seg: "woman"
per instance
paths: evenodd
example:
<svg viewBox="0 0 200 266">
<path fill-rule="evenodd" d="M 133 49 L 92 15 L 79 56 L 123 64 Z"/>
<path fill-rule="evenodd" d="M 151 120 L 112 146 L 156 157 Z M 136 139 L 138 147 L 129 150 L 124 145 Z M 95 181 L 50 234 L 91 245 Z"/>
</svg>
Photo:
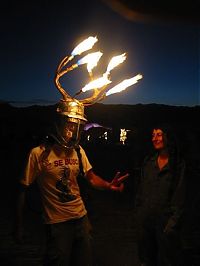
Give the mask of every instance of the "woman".
<svg viewBox="0 0 200 266">
<path fill-rule="evenodd" d="M 166 125 L 161 125 L 154 128 L 152 132 L 152 141 L 154 152 L 145 158 L 142 168 L 140 181 L 136 198 L 136 214 L 139 257 L 141 261 L 142 265 L 153 266 L 179 265 L 180 251 L 179 230 L 181 216 L 183 211 L 183 207 L 185 191 L 185 183 L 184 179 L 185 173 L 185 165 L 184 161 L 180 156 L 174 132 L 170 126 Z"/>
</svg>

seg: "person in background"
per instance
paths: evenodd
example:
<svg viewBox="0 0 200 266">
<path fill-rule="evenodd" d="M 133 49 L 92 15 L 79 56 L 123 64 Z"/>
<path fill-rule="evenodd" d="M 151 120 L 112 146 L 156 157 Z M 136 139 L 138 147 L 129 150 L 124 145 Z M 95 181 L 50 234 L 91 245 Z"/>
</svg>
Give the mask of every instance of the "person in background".
<svg viewBox="0 0 200 266">
<path fill-rule="evenodd" d="M 176 266 L 180 265 L 181 253 L 180 234 L 181 220 L 184 208 L 185 190 L 185 162 L 183 158 L 181 158 L 174 131 L 170 125 L 166 124 L 155 126 L 152 132 L 152 136 L 153 152 L 144 159 L 141 171 L 141 178 L 139 182 L 135 200 L 135 216 L 137 232 L 138 255 L 142 266 Z"/>
<path fill-rule="evenodd" d="M 42 201 L 44 222 L 46 227 L 46 252 L 44 262 L 44 266 L 66 266 L 70 265 L 83 266 L 88 266 L 92 265 L 90 226 L 87 215 L 87 211 L 84 202 L 82 198 L 78 181 L 79 178 L 86 178 L 90 185 L 98 189 L 109 190 L 118 192 L 123 190 L 124 186 L 123 181 L 128 177 L 128 173 L 120 177 L 119 171 L 111 182 L 105 180 L 95 174 L 84 150 L 79 144 L 82 129 L 87 120 L 85 118 L 82 105 L 72 99 L 65 101 L 61 101 L 58 106 L 57 110 L 55 132 L 49 136 L 48 141 L 34 148 L 30 151 L 24 173 L 19 183 L 19 196 L 17 202 L 16 220 L 15 229 L 15 237 L 18 241 L 22 241 L 23 233 L 23 210 L 25 202 L 25 194 L 29 186 L 35 181 L 38 183 Z"/>
</svg>

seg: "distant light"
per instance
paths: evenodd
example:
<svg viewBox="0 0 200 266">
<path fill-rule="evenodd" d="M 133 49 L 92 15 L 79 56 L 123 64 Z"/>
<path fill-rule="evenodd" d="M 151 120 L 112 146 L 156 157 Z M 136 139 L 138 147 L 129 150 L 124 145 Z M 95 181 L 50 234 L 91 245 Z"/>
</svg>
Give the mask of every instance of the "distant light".
<svg viewBox="0 0 200 266">
<path fill-rule="evenodd" d="M 120 141 L 124 146 L 125 144 L 126 139 L 127 141 L 127 132 L 131 130 L 121 129 L 120 130 Z"/>
</svg>

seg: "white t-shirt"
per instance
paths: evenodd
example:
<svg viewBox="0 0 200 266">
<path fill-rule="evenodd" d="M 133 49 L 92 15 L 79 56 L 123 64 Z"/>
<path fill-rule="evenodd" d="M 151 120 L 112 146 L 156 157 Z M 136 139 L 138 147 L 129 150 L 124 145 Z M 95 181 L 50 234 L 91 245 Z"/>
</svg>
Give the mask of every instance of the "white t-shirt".
<svg viewBox="0 0 200 266">
<path fill-rule="evenodd" d="M 39 187 L 43 204 L 45 223 L 50 224 L 66 221 L 68 220 L 80 218 L 86 214 L 86 210 L 82 199 L 77 181 L 77 177 L 79 173 L 79 159 L 75 150 L 67 150 L 58 145 L 54 145 L 49 149 L 47 149 L 43 146 L 39 146 L 32 149 L 29 155 L 23 178 L 21 179 L 21 183 L 28 186 L 35 180 L 38 182 Z M 82 159 L 83 170 L 86 174 L 92 167 L 82 147 L 80 145 L 80 151 Z M 64 200 L 62 199 L 64 194 Z"/>
</svg>

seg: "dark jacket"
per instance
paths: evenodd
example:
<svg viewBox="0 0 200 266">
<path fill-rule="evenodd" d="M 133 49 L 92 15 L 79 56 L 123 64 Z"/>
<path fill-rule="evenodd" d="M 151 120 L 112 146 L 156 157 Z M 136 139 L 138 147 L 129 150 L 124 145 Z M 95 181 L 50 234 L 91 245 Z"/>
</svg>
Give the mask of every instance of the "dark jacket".
<svg viewBox="0 0 200 266">
<path fill-rule="evenodd" d="M 185 164 L 183 160 L 179 161 L 176 166 L 176 170 L 171 169 L 169 162 L 161 171 L 157 164 L 157 154 L 154 155 L 146 158 L 144 161 L 141 171 L 141 177 L 139 182 L 138 187 L 135 203 L 136 212 L 139 217 L 151 216 L 155 216 L 166 215 L 177 223 L 183 212 L 185 195 Z"/>
</svg>

